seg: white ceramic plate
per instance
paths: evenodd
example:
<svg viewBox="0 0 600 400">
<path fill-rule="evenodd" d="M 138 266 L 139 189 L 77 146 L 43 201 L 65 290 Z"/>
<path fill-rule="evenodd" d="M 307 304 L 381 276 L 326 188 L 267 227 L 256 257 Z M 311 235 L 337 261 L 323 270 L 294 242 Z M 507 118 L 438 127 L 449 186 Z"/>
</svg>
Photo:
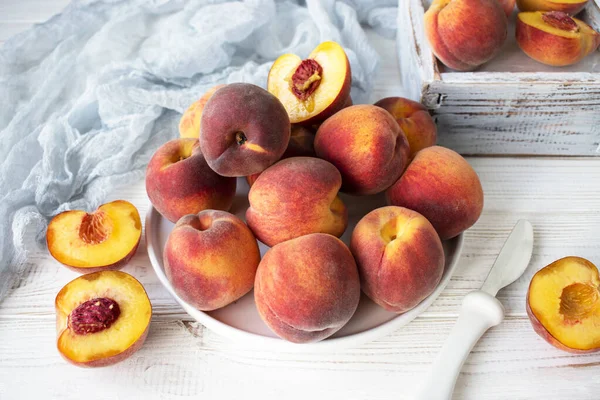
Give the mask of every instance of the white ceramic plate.
<svg viewBox="0 0 600 400">
<path fill-rule="evenodd" d="M 253 291 L 236 302 L 224 308 L 210 312 L 199 311 L 178 297 L 164 272 L 163 259 L 163 249 L 168 236 L 174 225 L 158 213 L 154 208 L 150 207 L 146 217 L 146 226 L 145 230 L 148 254 L 153 267 L 160 281 L 189 315 L 209 329 L 223 336 L 246 346 L 277 351 L 333 351 L 356 346 L 383 336 L 410 322 L 429 307 L 446 286 L 457 264 L 463 244 L 463 234 L 444 243 L 446 261 L 444 273 L 438 286 L 433 293 L 412 310 L 400 315 L 385 310 L 362 295 L 357 311 L 347 325 L 331 337 L 317 343 L 296 344 L 285 341 L 277 337 L 261 320 L 254 302 Z M 341 194 L 341 198 L 348 208 L 349 218 L 348 228 L 341 239 L 348 245 L 355 224 L 367 213 L 376 208 L 386 205 L 384 196 L 355 197 Z M 238 180 L 238 188 L 231 212 L 243 219 L 248 205 L 247 197 L 248 186 L 244 178 Z M 259 242 L 262 255 L 268 250 L 267 246 Z"/>
</svg>

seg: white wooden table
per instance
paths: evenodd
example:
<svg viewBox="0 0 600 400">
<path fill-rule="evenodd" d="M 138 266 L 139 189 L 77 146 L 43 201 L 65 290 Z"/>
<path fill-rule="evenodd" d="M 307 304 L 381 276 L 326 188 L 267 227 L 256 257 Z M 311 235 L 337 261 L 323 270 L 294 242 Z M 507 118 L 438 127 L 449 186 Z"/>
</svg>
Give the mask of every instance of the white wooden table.
<svg viewBox="0 0 600 400">
<path fill-rule="evenodd" d="M 149 263 L 143 241 L 133 261 L 124 269 L 144 283 L 153 304 L 154 314 L 149 336 L 143 348 L 131 358 L 112 367 L 88 370 L 71 366 L 62 360 L 55 349 L 54 296 L 64 284 L 77 276 L 54 261 L 45 250 L 32 252 L 28 272 L 0 307 L 0 399 L 168 399 L 172 398 L 233 399 L 316 399 L 373 400 L 402 399 L 427 369 L 455 321 L 463 295 L 481 286 L 506 236 L 518 218 L 527 218 L 534 224 L 536 240 L 533 259 L 523 277 L 499 293 L 499 298 L 506 307 L 507 318 L 501 325 L 490 330 L 477 345 L 465 364 L 457 384 L 454 399 L 561 399 L 596 400 L 600 398 L 600 354 L 575 356 L 554 349 L 533 332 L 525 313 L 525 295 L 531 275 L 550 262 L 567 255 L 584 256 L 600 266 L 600 158 L 527 158 L 471 157 L 469 161 L 479 174 L 485 191 L 485 209 L 478 223 L 466 233 L 465 248 L 458 269 L 447 288 L 428 311 L 407 326 L 380 340 L 337 354 L 297 354 L 258 352 L 230 343 L 191 320 L 160 285 Z M 0 41 L 61 10 L 67 0 L 1 0 L 0 5 Z M 370 38 L 383 59 L 373 98 L 401 94 L 394 43 L 370 33 Z M 133 202 L 143 215 L 149 206 L 142 181 L 135 185 L 112 194 L 111 199 L 121 198 Z"/>
</svg>

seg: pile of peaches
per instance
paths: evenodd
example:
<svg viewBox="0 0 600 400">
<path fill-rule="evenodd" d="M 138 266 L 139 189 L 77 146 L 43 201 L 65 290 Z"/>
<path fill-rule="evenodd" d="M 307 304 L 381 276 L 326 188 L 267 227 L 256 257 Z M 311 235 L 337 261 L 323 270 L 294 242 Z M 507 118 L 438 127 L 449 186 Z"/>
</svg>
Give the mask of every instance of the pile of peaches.
<svg viewBox="0 0 600 400">
<path fill-rule="evenodd" d="M 508 20 L 511 16 L 516 3 L 519 10 L 516 21 L 516 40 L 519 47 L 531 58 L 541 63 L 552 66 L 565 66 L 575 64 L 596 50 L 600 45 L 600 34 L 587 24 L 573 16 L 583 10 L 589 0 L 434 0 L 431 6 L 425 14 L 425 33 L 434 53 L 439 60 L 448 67 L 460 71 L 472 70 L 494 58 L 500 51 L 507 37 Z"/>
<path fill-rule="evenodd" d="M 161 146 L 150 160 L 146 175 L 146 191 L 156 211 L 175 224 L 163 249 L 165 273 L 179 297 L 200 310 L 211 311 L 231 304 L 254 289 L 255 302 L 261 318 L 279 337 L 299 344 L 327 339 L 349 321 L 357 308 L 361 291 L 381 307 L 400 314 L 414 308 L 435 289 L 441 278 L 445 263 L 442 241 L 455 237 L 477 222 L 483 207 L 483 191 L 477 175 L 465 159 L 453 151 L 436 145 L 436 125 L 423 105 L 401 98 L 386 98 L 372 105 L 353 105 L 350 98 L 351 72 L 347 56 L 339 44 L 325 41 L 304 60 L 289 53 L 274 61 L 265 90 L 252 84 L 236 83 L 215 87 L 190 106 L 180 121 L 180 137 Z M 103 205 L 93 212 L 66 211 L 53 218 L 47 229 L 47 245 L 52 256 L 67 267 L 84 274 L 65 285 L 55 299 L 59 353 L 77 366 L 90 367 L 110 365 L 127 358 L 141 347 L 147 335 L 153 309 L 143 286 L 132 276 L 119 270 L 131 259 L 140 242 L 142 226 L 139 213 L 131 203 L 119 200 Z M 384 192 L 389 205 L 369 211 L 355 226 L 348 248 L 339 238 L 347 229 L 348 215 L 345 203 Z M 239 179 L 245 179 L 250 187 L 245 221 L 230 213 Z M 581 287 L 572 290 L 567 304 L 574 317 Z M 271 247 L 261 259 L 258 240 Z M 532 315 L 543 305 L 532 295 Z M 553 280 L 540 280 L 542 287 Z"/>
</svg>

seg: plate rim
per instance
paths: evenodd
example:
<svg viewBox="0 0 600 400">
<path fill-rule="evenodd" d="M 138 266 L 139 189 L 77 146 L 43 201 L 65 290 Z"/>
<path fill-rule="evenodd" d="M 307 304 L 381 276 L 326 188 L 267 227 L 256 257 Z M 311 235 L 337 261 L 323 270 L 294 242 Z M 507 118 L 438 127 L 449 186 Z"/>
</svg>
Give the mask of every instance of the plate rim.
<svg viewBox="0 0 600 400">
<path fill-rule="evenodd" d="M 157 210 L 150 204 L 145 217 L 145 236 L 147 253 L 154 271 L 163 286 L 188 315 L 205 327 L 236 344 L 243 343 L 246 347 L 293 352 L 314 350 L 332 352 L 355 347 L 382 337 L 413 321 L 416 317 L 426 311 L 439 296 L 447 286 L 457 266 L 461 256 L 464 244 L 464 232 L 457 236 L 456 255 L 448 267 L 448 271 L 442 278 L 434 291 L 414 308 L 406 313 L 401 314 L 377 326 L 361 332 L 350 334 L 346 336 L 329 338 L 317 342 L 307 343 L 293 343 L 277 337 L 270 337 L 242 330 L 222 322 L 203 311 L 196 309 L 179 297 L 165 275 L 162 265 L 162 261 L 158 259 L 156 249 L 158 245 L 154 241 L 153 228 L 156 218 L 163 218 Z"/>
</svg>

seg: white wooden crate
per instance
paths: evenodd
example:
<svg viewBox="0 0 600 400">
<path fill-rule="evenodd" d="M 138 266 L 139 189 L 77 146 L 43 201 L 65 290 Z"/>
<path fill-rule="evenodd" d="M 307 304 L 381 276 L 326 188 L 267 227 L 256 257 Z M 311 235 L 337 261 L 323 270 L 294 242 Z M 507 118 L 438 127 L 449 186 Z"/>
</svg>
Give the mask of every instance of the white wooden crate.
<svg viewBox="0 0 600 400">
<path fill-rule="evenodd" d="M 558 68 L 546 66 L 529 59 L 518 47 L 514 38 L 516 10 L 510 19 L 507 43 L 496 58 L 473 72 L 458 72 L 450 70 L 437 61 L 424 34 L 424 13 L 432 0 L 399 0 L 398 54 L 403 85 L 411 99 L 423 102 L 437 121 L 439 143 L 463 154 L 481 154 L 590 155 L 600 156 L 600 52 L 596 52 L 574 66 Z M 600 26 L 600 0 L 592 0 L 577 18 L 582 19 L 598 30 Z"/>
</svg>

